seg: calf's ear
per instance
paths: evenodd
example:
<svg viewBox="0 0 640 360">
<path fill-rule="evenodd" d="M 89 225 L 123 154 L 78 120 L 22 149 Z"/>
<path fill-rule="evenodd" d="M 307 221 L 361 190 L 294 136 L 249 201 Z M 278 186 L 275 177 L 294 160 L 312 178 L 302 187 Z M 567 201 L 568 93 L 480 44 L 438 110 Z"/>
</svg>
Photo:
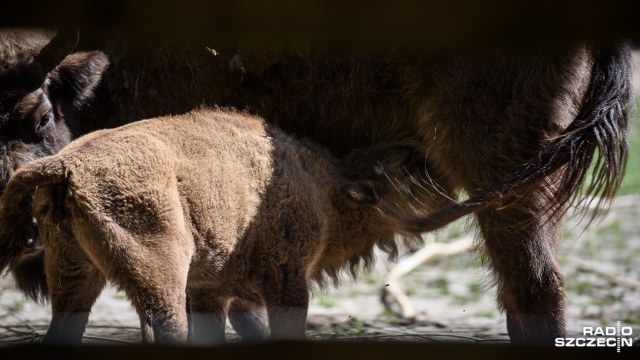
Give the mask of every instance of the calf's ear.
<svg viewBox="0 0 640 360">
<path fill-rule="evenodd" d="M 341 188 L 342 193 L 349 199 L 355 203 L 360 204 L 364 204 L 375 205 L 380 202 L 380 197 L 371 182 L 355 182 L 343 185 Z"/>
<path fill-rule="evenodd" d="M 99 51 L 92 51 L 90 52 L 80 52 L 74 53 L 66 57 L 49 75 L 49 90 L 51 97 L 65 102 L 75 108 L 79 108 L 88 100 L 93 96 L 93 92 L 100 81 L 109 64 L 107 55 Z"/>
</svg>

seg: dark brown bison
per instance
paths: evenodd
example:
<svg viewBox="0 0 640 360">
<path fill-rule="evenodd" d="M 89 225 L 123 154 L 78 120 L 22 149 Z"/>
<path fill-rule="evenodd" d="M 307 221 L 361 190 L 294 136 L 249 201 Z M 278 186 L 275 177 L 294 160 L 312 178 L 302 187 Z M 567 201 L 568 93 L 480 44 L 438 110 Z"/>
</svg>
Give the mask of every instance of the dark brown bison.
<svg viewBox="0 0 640 360">
<path fill-rule="evenodd" d="M 400 186 L 419 183 L 421 190 L 406 195 L 425 214 L 453 202 L 462 191 L 483 200 L 500 198 L 491 206 L 476 213 L 481 247 L 497 285 L 499 307 L 506 312 L 509 334 L 514 343 L 549 343 L 565 333 L 563 279 L 553 256 L 564 214 L 577 198 L 592 164 L 593 174 L 586 195 L 599 195 L 604 203 L 614 196 L 623 175 L 627 156 L 626 134 L 631 100 L 629 47 L 624 44 L 575 43 L 569 46 L 505 48 L 488 51 L 439 51 L 368 48 L 356 50 L 290 41 L 189 44 L 136 43 L 127 39 L 119 41 L 108 38 L 79 44 L 77 50 L 99 50 L 109 56 L 110 64 L 90 101 L 72 117 L 57 119 L 80 133 L 162 114 L 183 112 L 200 103 L 232 106 L 260 115 L 290 133 L 311 138 L 339 157 L 379 143 L 393 143 L 412 149 L 412 156 L 406 157 L 407 174 L 397 180 Z M 56 67 L 40 81 L 41 87 L 29 92 L 12 92 L 14 100 L 2 103 L 3 119 L 2 133 L 5 158 L 3 165 L 7 177 L 16 167 L 16 158 L 34 158 L 40 156 L 17 144 L 30 144 L 21 134 L 22 116 L 16 107 L 26 96 L 49 86 Z M 35 257 L 11 270 L 24 292 L 35 298 L 48 294 L 39 257 Z M 15 79 L 32 74 L 19 65 L 32 63 L 32 55 L 5 65 Z M 42 41 L 34 44 L 30 54 L 39 54 L 40 49 L 55 48 Z M 56 102 L 55 94 L 42 90 L 42 101 Z M 3 40 L 2 48 L 12 46 Z"/>
</svg>

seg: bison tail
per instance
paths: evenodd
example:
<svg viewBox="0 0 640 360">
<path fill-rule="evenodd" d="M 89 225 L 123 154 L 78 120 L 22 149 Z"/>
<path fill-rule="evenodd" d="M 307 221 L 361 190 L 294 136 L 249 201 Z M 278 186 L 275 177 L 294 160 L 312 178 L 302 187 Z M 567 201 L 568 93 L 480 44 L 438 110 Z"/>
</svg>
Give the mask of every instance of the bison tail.
<svg viewBox="0 0 640 360">
<path fill-rule="evenodd" d="M 488 207 L 493 204 L 495 200 L 503 196 L 495 190 L 482 193 L 461 203 L 453 203 L 437 209 L 426 216 L 422 216 L 409 214 L 397 208 L 388 205 L 381 208 L 382 212 L 387 218 L 387 224 L 389 224 L 393 231 L 408 237 L 418 237 L 423 233 L 437 230 L 462 217 L 481 210 Z"/>
<path fill-rule="evenodd" d="M 60 161 L 50 161 L 52 158 L 44 158 L 26 164 L 17 170 L 12 176 L 6 186 L 0 198 L 0 275 L 7 270 L 11 271 L 18 285 L 25 295 L 37 301 L 48 297 L 48 290 L 44 276 L 44 254 L 41 250 L 36 227 L 33 216 L 33 192 L 37 186 L 50 183 L 60 182 L 65 179 L 65 171 Z"/>
<path fill-rule="evenodd" d="M 512 191 L 526 194 L 539 188 L 539 184 L 555 171 L 560 171 L 554 183 L 555 187 L 549 202 L 549 210 L 552 215 L 565 212 L 583 196 L 587 198 L 589 203 L 596 199 L 596 210 L 593 214 L 592 219 L 605 212 L 609 207 L 620 186 L 626 167 L 629 152 L 627 136 L 629 121 L 633 111 L 633 91 L 631 79 L 631 48 L 625 43 L 592 48 L 593 62 L 590 81 L 583 97 L 581 106 L 575 118 L 563 132 L 551 140 L 538 158 L 524 165 L 508 179 L 489 191 L 501 197 Z"/>
<path fill-rule="evenodd" d="M 549 199 L 549 218 L 565 212 L 582 196 L 589 196 L 590 201 L 596 201 L 596 210 L 593 214 L 592 220 L 608 208 L 619 188 L 625 171 L 628 157 L 628 147 L 627 132 L 633 107 L 633 93 L 631 79 L 630 47 L 626 44 L 619 44 L 593 50 L 593 64 L 590 82 L 584 94 L 581 106 L 576 117 L 562 133 L 552 139 L 537 158 L 523 165 L 504 181 L 493 187 L 462 203 L 450 204 L 425 216 L 402 214 L 389 209 L 394 225 L 402 233 L 413 235 L 438 229 L 460 217 L 496 204 L 508 195 L 515 193 L 525 197 L 540 188 L 540 184 L 546 181 L 551 174 L 560 171 L 554 183 L 555 188 Z M 501 206 L 509 207 L 509 201 Z"/>
<path fill-rule="evenodd" d="M 630 118 L 633 112 L 633 89 L 631 79 L 632 68 L 630 47 L 626 42 L 592 48 L 593 61 L 590 81 L 582 99 L 581 106 L 575 118 L 562 133 L 551 139 L 537 158 L 525 164 L 507 179 L 493 188 L 480 195 L 487 200 L 501 198 L 513 192 L 526 196 L 540 188 L 540 184 L 548 180 L 548 176 L 556 172 L 560 171 L 551 183 L 553 190 L 548 198 L 548 218 L 564 213 L 582 197 L 586 197 L 589 204 L 595 200 L 596 204 L 591 220 L 607 211 L 621 184 L 626 168 L 629 153 L 627 134 Z"/>
</svg>

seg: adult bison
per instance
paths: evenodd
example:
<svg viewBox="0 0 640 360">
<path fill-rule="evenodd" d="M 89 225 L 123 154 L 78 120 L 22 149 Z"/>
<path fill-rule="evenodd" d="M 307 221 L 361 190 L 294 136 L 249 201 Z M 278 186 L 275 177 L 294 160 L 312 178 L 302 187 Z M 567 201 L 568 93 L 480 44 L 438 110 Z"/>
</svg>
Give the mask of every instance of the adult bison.
<svg viewBox="0 0 640 360">
<path fill-rule="evenodd" d="M 632 93 L 630 82 L 630 52 L 627 45 L 578 43 L 567 46 L 499 49 L 475 52 L 458 50 L 438 51 L 383 49 L 349 49 L 296 42 L 214 42 L 207 44 L 159 44 L 104 38 L 98 41 L 81 43 L 76 50 L 101 50 L 111 61 L 97 88 L 92 86 L 97 79 L 78 69 L 66 70 L 62 55 L 75 41 L 75 36 L 57 36 L 49 43 L 40 36 L 21 49 L 10 35 L 2 35 L 2 89 L 0 93 L 3 181 L 24 161 L 55 152 L 71 138 L 89 131 L 162 114 L 183 112 L 199 104 L 229 105 L 256 113 L 291 133 L 312 138 L 340 157 L 355 149 L 385 142 L 411 148 L 414 155 L 406 157 L 406 176 L 394 179 L 400 188 L 412 183 L 406 200 L 424 214 L 451 202 L 463 191 L 483 201 L 500 199 L 476 214 L 481 246 L 497 288 L 498 304 L 506 313 L 509 336 L 514 343 L 548 343 L 565 334 L 563 277 L 553 256 L 565 212 L 576 198 L 593 163 L 593 178 L 587 186 L 589 195 L 600 195 L 605 202 L 614 196 L 623 175 L 628 152 L 626 137 Z M 42 277 L 42 258 L 37 256 L 11 269 L 22 290 L 32 298 L 46 297 L 47 289 Z M 69 102 L 68 91 L 58 91 L 61 73 L 74 80 L 67 89 L 73 93 L 80 89 L 93 90 L 94 99 L 84 96 Z M 45 123 L 46 135 L 40 135 L 40 104 L 50 104 L 53 116 Z M 425 224 L 415 220 L 416 230 Z"/>
</svg>

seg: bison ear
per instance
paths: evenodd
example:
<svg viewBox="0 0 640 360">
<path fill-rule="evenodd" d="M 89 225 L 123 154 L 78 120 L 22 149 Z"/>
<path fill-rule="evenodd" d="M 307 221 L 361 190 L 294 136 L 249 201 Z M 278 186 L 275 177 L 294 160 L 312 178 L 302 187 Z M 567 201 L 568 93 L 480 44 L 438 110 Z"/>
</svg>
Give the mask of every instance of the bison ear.
<svg viewBox="0 0 640 360">
<path fill-rule="evenodd" d="M 99 51 L 92 51 L 90 52 L 80 52 L 74 53 L 66 57 L 49 75 L 50 82 L 49 89 L 52 98 L 59 99 L 66 102 L 76 108 L 80 107 L 89 99 L 93 96 L 93 91 L 102 77 L 109 64 L 107 55 Z"/>
<path fill-rule="evenodd" d="M 342 186 L 341 189 L 342 193 L 349 199 L 354 202 L 358 204 L 364 204 L 375 205 L 380 202 L 380 198 L 372 183 L 370 182 L 358 182 L 354 183 L 349 183 Z"/>
</svg>

